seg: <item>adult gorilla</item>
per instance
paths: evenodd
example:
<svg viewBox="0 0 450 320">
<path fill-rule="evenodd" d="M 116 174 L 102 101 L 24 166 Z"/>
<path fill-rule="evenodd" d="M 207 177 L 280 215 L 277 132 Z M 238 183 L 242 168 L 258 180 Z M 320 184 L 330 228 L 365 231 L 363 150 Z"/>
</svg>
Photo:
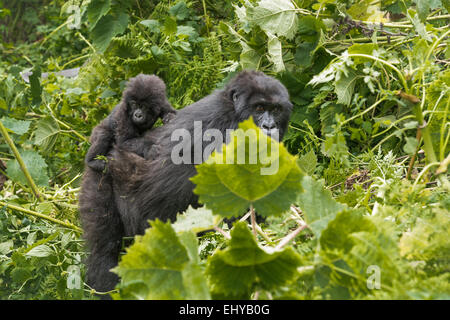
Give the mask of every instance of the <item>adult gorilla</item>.
<svg viewBox="0 0 450 320">
<path fill-rule="evenodd" d="M 277 129 L 281 138 L 287 128 L 292 108 L 287 90 L 278 80 L 256 71 L 242 71 L 223 89 L 217 91 L 195 103 L 180 110 L 170 122 L 161 127 L 153 129 L 141 138 L 137 138 L 134 143 L 141 144 L 144 149 L 149 150 L 145 159 L 116 147 L 111 152 L 109 158 L 109 174 L 114 192 L 115 202 L 107 214 L 97 215 L 91 212 L 81 214 L 86 238 L 96 242 L 87 244 L 95 247 L 96 251 L 91 250 L 91 256 L 88 265 L 88 281 L 95 289 L 108 290 L 113 288 L 117 281 L 116 276 L 107 270 L 117 264 L 121 240 L 123 236 L 132 236 L 143 233 L 148 226 L 148 219 L 175 220 L 176 213 L 185 211 L 189 205 L 198 206 L 198 198 L 193 192 L 195 185 L 188 179 L 196 174 L 195 164 L 202 162 L 205 158 L 195 159 L 194 155 L 195 145 L 202 146 L 202 152 L 211 142 L 202 140 L 204 130 L 217 128 L 226 139 L 226 129 L 236 129 L 239 123 L 252 116 L 256 124 L 267 134 L 274 134 Z M 172 133 L 178 129 L 184 129 L 193 139 L 184 139 L 182 143 L 190 144 L 192 162 L 177 164 L 172 161 L 172 150 L 180 144 L 179 140 L 172 141 Z M 194 122 L 201 122 L 202 134 L 194 135 Z M 83 199 L 83 205 L 95 207 L 95 203 L 90 203 L 86 195 Z M 92 190 L 95 186 L 82 186 L 87 190 Z"/>
</svg>

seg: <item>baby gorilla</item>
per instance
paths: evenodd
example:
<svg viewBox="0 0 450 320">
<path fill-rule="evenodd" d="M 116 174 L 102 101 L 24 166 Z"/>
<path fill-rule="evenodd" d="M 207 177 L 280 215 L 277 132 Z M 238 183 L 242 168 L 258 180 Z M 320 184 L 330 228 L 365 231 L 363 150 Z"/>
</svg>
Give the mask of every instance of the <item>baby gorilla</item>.
<svg viewBox="0 0 450 320">
<path fill-rule="evenodd" d="M 109 241 L 110 237 L 106 234 L 124 235 L 118 219 L 118 213 L 114 204 L 113 181 L 110 173 L 106 166 L 106 161 L 99 159 L 99 156 L 106 156 L 114 144 L 121 149 L 143 156 L 147 154 L 148 148 L 144 151 L 144 146 L 135 142 L 147 130 L 153 127 L 158 118 L 162 118 L 163 123 L 168 122 L 176 113 L 168 101 L 164 82 L 158 76 L 140 74 L 128 82 L 121 101 L 107 118 L 102 121 L 92 132 L 91 139 L 91 146 L 86 156 L 86 166 L 81 187 L 79 207 L 84 230 L 84 234 L 90 253 L 88 260 L 87 283 L 98 291 L 106 291 L 111 289 L 117 281 L 117 276 L 108 270 L 116 265 L 121 246 L 121 241 Z M 94 222 L 102 225 L 101 230 L 91 230 Z"/>
<path fill-rule="evenodd" d="M 86 155 L 86 165 L 97 172 L 105 171 L 106 161 L 100 157 L 105 156 L 111 148 L 114 142 L 119 147 L 144 157 L 144 150 L 139 149 L 137 145 L 133 143 L 133 139 L 141 136 L 143 132 L 153 127 L 153 126 L 160 117 L 165 124 L 175 115 L 176 111 L 170 104 L 166 96 L 166 88 L 164 82 L 158 77 L 154 75 L 150 75 L 140 74 L 134 78 L 130 79 L 124 92 L 122 97 L 122 101 L 118 104 L 107 118 L 94 128 L 91 135 L 91 146 Z"/>
</svg>

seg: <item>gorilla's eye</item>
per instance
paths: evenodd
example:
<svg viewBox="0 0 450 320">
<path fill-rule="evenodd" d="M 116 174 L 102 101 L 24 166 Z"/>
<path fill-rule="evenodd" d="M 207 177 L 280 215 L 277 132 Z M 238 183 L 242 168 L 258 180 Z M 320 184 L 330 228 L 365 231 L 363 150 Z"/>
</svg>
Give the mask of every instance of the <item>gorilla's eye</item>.
<svg viewBox="0 0 450 320">
<path fill-rule="evenodd" d="M 264 107 L 262 106 L 257 106 L 255 110 L 258 112 L 263 112 L 264 111 Z"/>
</svg>

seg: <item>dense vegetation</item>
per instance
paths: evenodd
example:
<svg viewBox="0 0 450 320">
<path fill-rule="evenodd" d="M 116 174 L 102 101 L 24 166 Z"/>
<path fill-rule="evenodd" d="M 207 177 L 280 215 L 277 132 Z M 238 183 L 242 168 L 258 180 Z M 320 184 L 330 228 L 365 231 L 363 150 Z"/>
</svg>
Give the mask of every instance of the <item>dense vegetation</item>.
<svg viewBox="0 0 450 320">
<path fill-rule="evenodd" d="M 280 170 L 276 176 L 260 176 L 238 165 L 224 168 L 213 162 L 199 166 L 196 191 L 207 207 L 189 211 L 172 224 L 155 221 L 144 236 L 136 238 L 115 270 L 123 279 L 114 298 L 187 299 L 229 298 L 298 299 L 450 299 L 450 189 L 447 170 L 450 160 L 450 48 L 450 2 L 446 0 L 225 0 L 221 1 L 31 0 L 0 0 L 0 299 L 93 299 L 93 291 L 83 282 L 85 251 L 77 210 L 77 198 L 89 134 L 120 99 L 126 79 L 141 73 L 156 73 L 166 82 L 171 103 L 179 109 L 222 87 L 228 79 L 242 69 L 258 69 L 279 79 L 288 89 L 295 107 L 286 137 L 280 146 Z M 249 208 L 266 217 L 266 221 L 257 227 L 242 218 L 230 231 L 221 219 L 240 214 Z M 76 77 L 67 77 L 57 72 L 75 68 Z M 194 232 L 211 229 L 217 230 L 197 238 Z M 213 195 L 229 192 L 228 200 Z M 251 121 L 242 124 L 243 128 L 253 127 Z M 224 147 L 224 155 L 234 147 Z"/>
</svg>

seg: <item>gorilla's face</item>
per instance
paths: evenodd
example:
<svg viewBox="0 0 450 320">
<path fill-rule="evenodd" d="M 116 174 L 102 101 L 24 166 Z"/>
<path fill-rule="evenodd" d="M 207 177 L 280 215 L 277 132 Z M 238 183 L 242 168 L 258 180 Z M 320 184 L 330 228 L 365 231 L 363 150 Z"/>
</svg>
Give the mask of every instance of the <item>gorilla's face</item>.
<svg viewBox="0 0 450 320">
<path fill-rule="evenodd" d="M 133 99 L 130 99 L 127 104 L 128 115 L 135 126 L 142 130 L 148 129 L 152 127 L 159 117 L 160 110 L 158 106 L 151 105 L 145 100 L 141 101 Z"/>
<path fill-rule="evenodd" d="M 231 85 L 231 93 L 236 112 L 239 116 L 240 122 L 252 116 L 257 126 L 267 135 L 277 138 L 276 132 L 279 132 L 279 139 L 281 140 L 287 128 L 293 105 L 289 100 L 289 95 L 285 87 L 277 80 L 261 73 L 254 72 L 250 73 L 245 73 L 243 77 L 235 79 Z"/>
</svg>

